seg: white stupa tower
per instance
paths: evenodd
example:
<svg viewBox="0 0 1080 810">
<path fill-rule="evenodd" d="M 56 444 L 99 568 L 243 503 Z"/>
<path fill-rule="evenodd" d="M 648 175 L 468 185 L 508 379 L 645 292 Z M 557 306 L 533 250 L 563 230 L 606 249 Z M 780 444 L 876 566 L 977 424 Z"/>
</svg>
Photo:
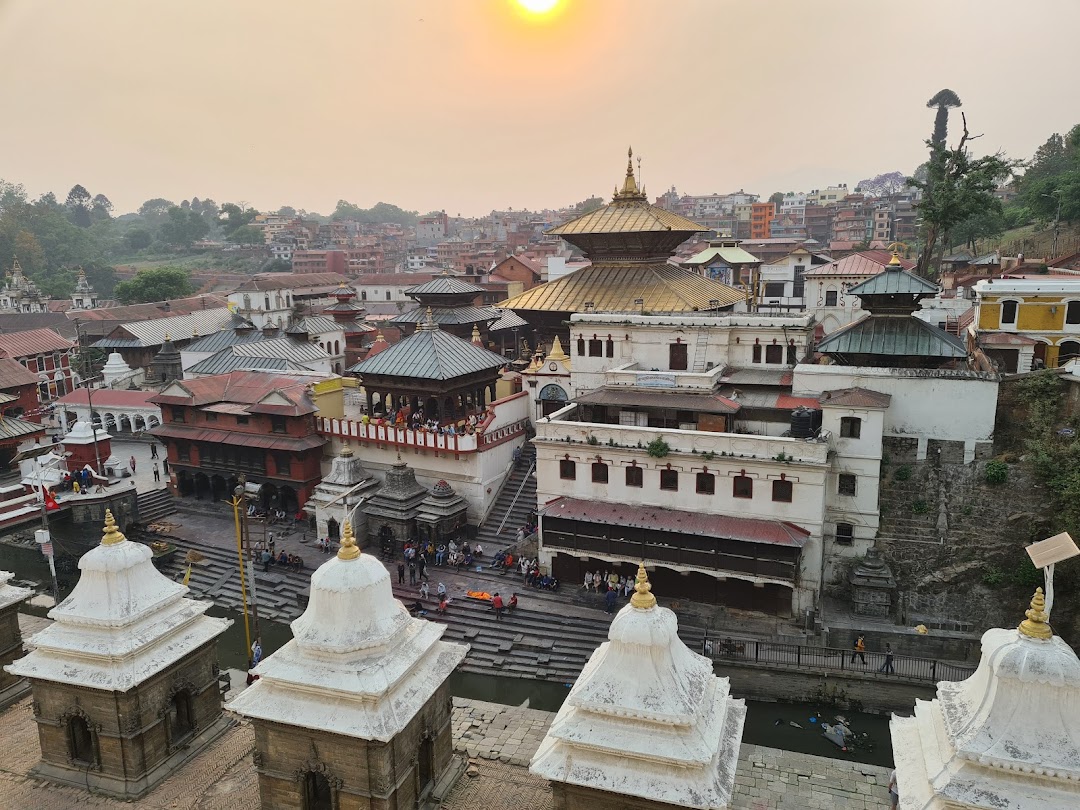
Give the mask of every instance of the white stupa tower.
<svg viewBox="0 0 1080 810">
<path fill-rule="evenodd" d="M 263 810 L 304 806 L 305 797 L 334 795 L 343 807 L 419 807 L 452 769 L 451 702 L 446 681 L 468 652 L 468 646 L 441 641 L 446 625 L 415 618 L 393 597 L 389 571 L 374 557 L 362 554 L 356 545 L 350 520 L 342 524 L 342 541 L 337 556 L 322 565 L 312 576 L 309 603 L 305 613 L 291 624 L 294 638 L 256 667 L 260 679 L 230 702 L 227 708 L 252 720 L 256 734 L 256 761 Z"/>
<path fill-rule="evenodd" d="M 98 303 L 97 294 L 89 282 L 83 268 L 79 267 L 76 285 L 71 297 L 72 303 L 72 310 L 81 310 L 92 309 L 96 307 Z"/>
<path fill-rule="evenodd" d="M 189 588 L 164 576 L 153 566 L 150 547 L 127 540 L 119 530 L 110 510 L 106 510 L 103 541 L 79 559 L 80 579 L 69 596 L 47 614 L 55 622 L 27 641 L 33 651 L 4 669 L 31 682 L 42 756 L 32 775 L 125 798 L 139 798 L 228 728 L 219 692 L 216 641 L 232 621 L 203 615 L 212 604 L 186 598 Z"/>
<path fill-rule="evenodd" d="M 1046 615 L 1042 588 L 1038 588 L 1023 622 L 1015 629 L 990 629 L 982 637 L 982 658 L 976 671 L 963 682 L 939 682 L 936 700 L 917 701 L 913 718 L 892 717 L 891 730 L 901 810 L 1063 810 L 1080 807 L 1080 661 L 1070 646 L 1053 634 Z"/>
<path fill-rule="evenodd" d="M 105 387 L 110 388 L 114 387 L 117 382 L 125 380 L 134 374 L 133 370 L 126 363 L 120 353 L 114 351 L 109 354 L 106 362 L 102 369 L 103 383 Z"/>
<path fill-rule="evenodd" d="M 714 675 L 712 661 L 691 651 L 678 637 L 675 613 L 657 605 L 643 564 L 639 569 L 633 597 L 610 624 L 609 641 L 598 647 L 584 668 L 531 762 L 530 771 L 551 781 L 557 807 L 624 807 L 623 797 L 632 800 L 634 807 L 723 809 L 730 806 L 745 715 L 745 702 L 730 697 L 728 680 Z"/>
</svg>

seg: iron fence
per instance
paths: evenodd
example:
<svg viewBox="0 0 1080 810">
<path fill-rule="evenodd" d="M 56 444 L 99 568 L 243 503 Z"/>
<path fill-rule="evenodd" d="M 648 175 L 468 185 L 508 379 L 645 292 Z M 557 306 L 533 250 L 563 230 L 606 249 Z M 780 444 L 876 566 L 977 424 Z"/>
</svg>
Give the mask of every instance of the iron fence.
<svg viewBox="0 0 1080 810">
<path fill-rule="evenodd" d="M 717 662 L 729 661 L 733 662 L 787 666 L 799 670 L 816 670 L 897 677 L 931 683 L 962 680 L 970 676 L 976 669 L 973 665 L 895 654 L 888 661 L 886 653 L 879 651 L 860 652 L 849 649 L 738 639 L 705 638 L 702 643 L 704 654 Z"/>
</svg>

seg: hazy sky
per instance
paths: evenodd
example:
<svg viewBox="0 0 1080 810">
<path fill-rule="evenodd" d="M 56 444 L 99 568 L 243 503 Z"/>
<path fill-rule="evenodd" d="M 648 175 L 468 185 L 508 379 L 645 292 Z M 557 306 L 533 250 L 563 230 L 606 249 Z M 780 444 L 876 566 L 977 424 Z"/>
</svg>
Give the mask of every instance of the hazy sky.
<svg viewBox="0 0 1080 810">
<path fill-rule="evenodd" d="M 408 208 L 474 215 L 509 206 L 543 208 L 610 193 L 623 172 L 628 143 L 643 157 L 643 181 L 653 197 L 674 183 L 682 192 L 808 190 L 892 170 L 910 171 L 921 162 L 934 116 L 924 103 L 943 86 L 959 93 L 981 149 L 1025 158 L 1051 134 L 1080 123 L 1079 1 L 1070 0 L 908 0 L 876 3 L 852 0 L 561 0 L 560 13 L 540 22 L 524 17 L 509 0 L 0 0 L 0 177 L 25 184 L 33 196 L 50 189 L 62 196 L 75 182 L 111 197 L 118 211 L 135 209 L 146 198 L 240 200 L 266 211 L 286 204 L 328 214 L 340 197 L 366 207 L 382 199 Z"/>
</svg>

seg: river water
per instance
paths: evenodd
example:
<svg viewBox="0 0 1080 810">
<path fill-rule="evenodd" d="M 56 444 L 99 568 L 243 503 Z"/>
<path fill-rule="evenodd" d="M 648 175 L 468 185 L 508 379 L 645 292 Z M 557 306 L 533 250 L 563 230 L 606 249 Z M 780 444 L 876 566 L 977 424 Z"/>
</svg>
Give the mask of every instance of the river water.
<svg viewBox="0 0 1080 810">
<path fill-rule="evenodd" d="M 747 713 L 743 737 L 744 742 L 803 753 L 892 767 L 892 752 L 887 717 L 863 712 L 847 712 L 821 705 L 801 703 L 772 703 L 747 700 Z M 530 708 L 553 712 L 560 708 L 572 685 L 472 672 L 457 671 L 450 678 L 450 691 L 455 696 L 515 706 L 527 703 Z M 15 571 L 16 578 L 39 582 L 46 593 L 51 589 L 47 562 L 36 548 L 15 547 L 0 543 L 0 570 Z M 207 615 L 231 618 L 234 624 L 218 639 L 219 664 L 222 668 L 245 669 L 247 665 L 247 644 L 243 615 L 212 605 Z M 258 628 L 265 656 L 274 652 L 293 637 L 287 624 L 263 621 Z M 833 724 L 838 713 L 843 716 L 854 733 L 854 743 L 845 752 L 825 738 L 820 730 L 822 721 Z M 65 596 L 77 579 L 78 572 L 69 568 L 59 573 L 61 599 Z M 48 608 L 29 606 L 26 611 L 44 616 Z"/>
</svg>

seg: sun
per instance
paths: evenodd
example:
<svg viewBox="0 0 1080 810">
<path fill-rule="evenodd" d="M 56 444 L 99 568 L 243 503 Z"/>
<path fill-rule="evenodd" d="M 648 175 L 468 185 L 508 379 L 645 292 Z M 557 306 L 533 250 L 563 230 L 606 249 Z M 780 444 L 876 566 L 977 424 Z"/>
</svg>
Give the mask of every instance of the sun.
<svg viewBox="0 0 1080 810">
<path fill-rule="evenodd" d="M 523 9 L 531 14 L 540 15 L 546 14 L 554 10 L 560 0 L 516 0 L 517 4 Z"/>
</svg>

